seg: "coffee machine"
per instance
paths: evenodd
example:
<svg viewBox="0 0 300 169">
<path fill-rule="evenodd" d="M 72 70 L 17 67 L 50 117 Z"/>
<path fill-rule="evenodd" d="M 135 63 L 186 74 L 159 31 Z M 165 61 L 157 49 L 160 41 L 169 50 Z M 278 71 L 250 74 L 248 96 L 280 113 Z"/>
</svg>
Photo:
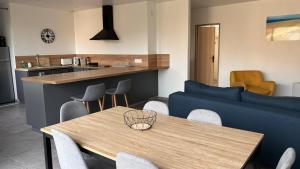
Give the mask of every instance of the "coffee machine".
<svg viewBox="0 0 300 169">
<path fill-rule="evenodd" d="M 79 57 L 75 57 L 74 56 L 73 61 L 74 66 L 80 66 L 81 65 L 80 62 L 80 58 Z"/>
</svg>

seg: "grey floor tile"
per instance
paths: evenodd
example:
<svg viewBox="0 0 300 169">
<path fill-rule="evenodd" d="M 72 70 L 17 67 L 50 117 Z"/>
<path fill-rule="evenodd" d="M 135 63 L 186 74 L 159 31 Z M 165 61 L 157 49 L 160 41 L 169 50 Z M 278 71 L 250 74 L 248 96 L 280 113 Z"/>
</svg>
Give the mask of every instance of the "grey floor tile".
<svg viewBox="0 0 300 169">
<path fill-rule="evenodd" d="M 10 106 L 0 107 L 0 169 L 45 169 L 42 134 L 37 132 L 32 131 L 30 126 L 26 124 L 26 114 L 25 110 L 24 105 L 14 105 Z M 52 147 L 53 153 L 53 161 L 54 169 L 60 169 L 56 153 L 54 143 Z"/>
<path fill-rule="evenodd" d="M 9 159 L 1 162 L 0 163 L 0 168 L 3 169 L 27 169 L 26 167 L 22 166 L 18 163 L 12 160 Z"/>
<path fill-rule="evenodd" d="M 4 161 L 9 160 L 9 157 L 1 155 L 0 158 L 0 163 Z"/>
<path fill-rule="evenodd" d="M 39 148 L 35 148 L 31 150 L 17 155 L 11 157 L 13 160 L 19 163 L 27 168 L 33 169 L 39 167 L 41 168 L 45 167 L 44 156 L 44 154 L 43 149 Z M 53 161 L 57 163 L 58 161 L 57 156 L 55 152 L 53 152 Z"/>
<path fill-rule="evenodd" d="M 10 136 L 0 140 L 0 145 L 6 145 L 0 147 L 0 152 L 7 155 L 8 156 L 13 156 L 22 153 L 26 152 L 37 147 L 40 148 L 42 148 L 42 139 L 26 137 L 22 137 L 18 135 L 12 135 Z"/>
</svg>

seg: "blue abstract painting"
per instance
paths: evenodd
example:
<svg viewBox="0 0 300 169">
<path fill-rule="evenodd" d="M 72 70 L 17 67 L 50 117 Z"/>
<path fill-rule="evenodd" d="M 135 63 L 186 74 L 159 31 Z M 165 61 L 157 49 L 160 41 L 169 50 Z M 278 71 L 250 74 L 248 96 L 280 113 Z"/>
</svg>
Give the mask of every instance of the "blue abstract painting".
<svg viewBox="0 0 300 169">
<path fill-rule="evenodd" d="M 268 17 L 267 20 L 267 28 L 266 35 L 268 40 L 271 41 L 275 41 L 294 40 L 300 40 L 300 14 L 296 14 L 294 15 L 276 16 Z"/>
</svg>

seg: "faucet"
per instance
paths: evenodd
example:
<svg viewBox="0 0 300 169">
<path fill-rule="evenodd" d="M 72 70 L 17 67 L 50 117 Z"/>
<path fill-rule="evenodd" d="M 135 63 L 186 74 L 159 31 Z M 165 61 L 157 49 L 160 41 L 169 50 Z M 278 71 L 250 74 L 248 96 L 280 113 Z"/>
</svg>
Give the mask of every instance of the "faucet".
<svg viewBox="0 0 300 169">
<path fill-rule="evenodd" d="M 35 58 L 37 62 L 38 67 L 41 67 L 39 55 L 38 53 Z"/>
</svg>

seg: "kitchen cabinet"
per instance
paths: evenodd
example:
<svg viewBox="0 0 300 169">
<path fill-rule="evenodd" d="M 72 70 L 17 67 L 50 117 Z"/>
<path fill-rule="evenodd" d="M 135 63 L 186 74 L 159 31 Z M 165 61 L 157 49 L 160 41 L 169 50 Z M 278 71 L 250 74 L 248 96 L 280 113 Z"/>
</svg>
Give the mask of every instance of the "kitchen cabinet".
<svg viewBox="0 0 300 169">
<path fill-rule="evenodd" d="M 21 78 L 26 77 L 39 76 L 55 74 L 59 74 L 63 73 L 74 72 L 73 67 L 70 67 L 66 68 L 56 68 L 44 70 L 29 70 L 25 71 L 17 70 L 15 71 L 16 77 L 16 82 L 18 98 L 21 103 L 25 103 L 23 87 L 23 84 Z"/>
</svg>

